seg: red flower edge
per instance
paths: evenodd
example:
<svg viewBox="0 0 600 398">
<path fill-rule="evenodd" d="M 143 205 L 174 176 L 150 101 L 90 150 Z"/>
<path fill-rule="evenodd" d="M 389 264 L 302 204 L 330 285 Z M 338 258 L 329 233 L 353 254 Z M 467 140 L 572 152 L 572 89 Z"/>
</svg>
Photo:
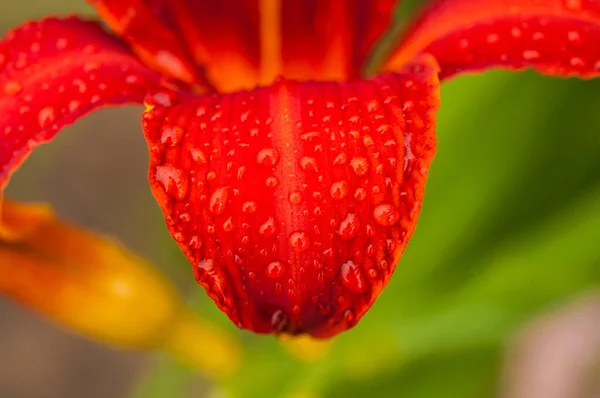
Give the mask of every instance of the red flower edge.
<svg viewBox="0 0 600 398">
<path fill-rule="evenodd" d="M 428 167 L 435 152 L 434 130 L 439 88 L 436 63 L 427 56 L 400 72 L 347 84 L 281 81 L 272 86 L 247 92 L 191 98 L 158 91 L 147 98 L 148 108 L 142 119 L 151 157 L 149 175 L 153 193 L 163 210 L 169 230 L 192 264 L 197 278 L 220 308 L 239 326 L 260 333 L 308 333 L 317 337 L 328 337 L 352 326 L 365 314 L 388 281 L 415 227 L 423 196 Z"/>
</svg>

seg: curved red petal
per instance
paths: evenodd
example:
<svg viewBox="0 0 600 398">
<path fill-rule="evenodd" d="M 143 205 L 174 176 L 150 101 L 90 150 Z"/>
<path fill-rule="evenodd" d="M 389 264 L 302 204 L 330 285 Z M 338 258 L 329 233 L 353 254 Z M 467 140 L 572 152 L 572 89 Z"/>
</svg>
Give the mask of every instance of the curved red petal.
<svg viewBox="0 0 600 398">
<path fill-rule="evenodd" d="M 258 0 L 96 0 L 88 0 L 112 28 L 123 37 L 146 62 L 162 72 L 189 83 L 194 83 L 204 88 L 208 85 L 203 69 L 211 84 L 221 91 L 230 91 L 244 87 L 252 87 L 257 83 L 259 55 Z"/>
<path fill-rule="evenodd" d="M 371 52 L 373 44 L 389 26 L 394 9 L 399 2 L 395 0 L 349 0 L 345 1 L 329 0 L 303 0 L 301 1 L 283 1 L 281 7 L 281 31 L 282 39 L 281 50 L 285 76 L 293 79 L 334 80 L 358 79 L 360 71 Z"/>
<path fill-rule="evenodd" d="M 280 332 L 307 333 L 320 337 L 330 336 L 353 326 L 366 312 L 388 281 L 414 229 L 421 205 L 428 168 L 435 151 L 434 120 L 438 102 L 438 82 L 435 62 L 428 57 L 403 72 L 350 83 L 278 81 L 270 87 L 232 94 L 184 98 L 160 91 L 146 99 L 151 109 L 143 115 L 143 125 L 151 156 L 149 175 L 153 193 L 162 209 L 170 232 L 192 264 L 197 279 L 221 309 L 239 326 L 260 333 Z"/>
<path fill-rule="evenodd" d="M 0 193 L 7 184 L 11 174 L 38 144 L 51 140 L 61 128 L 89 112 L 100 107 L 111 104 L 140 103 L 149 87 L 156 87 L 159 82 L 159 75 L 148 70 L 137 60 L 119 40 L 108 34 L 96 23 L 83 21 L 75 18 L 63 19 L 53 18 L 26 24 L 8 33 L 0 43 L 0 133 L 2 137 L 0 144 Z"/>
<path fill-rule="evenodd" d="M 400 67 L 418 52 L 429 52 L 437 58 L 441 68 L 441 77 L 446 78 L 460 73 L 498 67 L 517 69 L 532 67 L 545 74 L 588 78 L 600 76 L 600 2 L 592 0 L 437 0 L 426 10 L 399 44 L 384 69 L 394 70 Z"/>
</svg>

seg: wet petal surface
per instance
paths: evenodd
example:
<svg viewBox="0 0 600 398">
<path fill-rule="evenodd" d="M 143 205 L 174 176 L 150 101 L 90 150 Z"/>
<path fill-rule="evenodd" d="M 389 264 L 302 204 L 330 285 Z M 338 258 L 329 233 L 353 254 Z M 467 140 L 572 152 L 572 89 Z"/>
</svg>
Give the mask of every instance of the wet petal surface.
<svg viewBox="0 0 600 398">
<path fill-rule="evenodd" d="M 434 55 L 441 65 L 441 78 L 447 78 L 463 72 L 478 71 L 494 67 L 517 69 L 532 67 L 544 74 L 590 78 L 600 75 L 600 48 L 597 44 L 600 40 L 600 3 L 595 0 L 496 0 L 492 1 L 476 0 L 436 0 L 421 16 L 398 44 L 385 68 L 392 71 L 400 67 L 418 52 L 428 52 Z"/>
<path fill-rule="evenodd" d="M 398 74 L 385 74 L 373 79 L 346 84 L 334 83 L 304 83 L 282 80 L 270 87 L 221 96 L 184 97 L 159 91 L 148 96 L 143 124 L 151 155 L 149 177 L 153 192 L 164 213 L 169 230 L 192 264 L 196 277 L 217 304 L 238 326 L 261 333 L 279 332 L 306 333 L 321 337 L 330 336 L 352 327 L 366 312 L 388 281 L 414 229 L 421 205 L 428 168 L 435 151 L 434 120 L 438 102 L 437 66 L 427 57 Z"/>
<path fill-rule="evenodd" d="M 66 19 L 49 19 L 29 23 L 8 33 L 0 43 L 0 151 L 0 190 L 4 189 L 12 173 L 37 145 L 51 140 L 62 128 L 95 109 L 112 104 L 141 103 L 148 87 L 156 87 L 159 82 L 159 76 L 145 68 L 117 39 L 107 33 L 96 23 L 70 18 Z"/>
</svg>

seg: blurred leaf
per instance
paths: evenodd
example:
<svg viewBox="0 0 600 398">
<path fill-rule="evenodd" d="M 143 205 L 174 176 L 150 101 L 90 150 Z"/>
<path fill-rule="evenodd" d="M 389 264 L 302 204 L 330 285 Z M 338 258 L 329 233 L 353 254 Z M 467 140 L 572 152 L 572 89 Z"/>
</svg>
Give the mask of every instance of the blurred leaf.
<svg viewBox="0 0 600 398">
<path fill-rule="evenodd" d="M 559 80 L 541 77 L 531 72 L 516 74 L 497 71 L 474 77 L 463 77 L 444 84 L 438 129 L 438 154 L 431 171 L 424 207 L 417 231 L 389 286 L 358 327 L 336 338 L 325 358 L 308 362 L 292 357 L 276 338 L 238 332 L 248 351 L 242 369 L 221 386 L 232 397 L 324 397 L 352 396 L 387 397 L 493 397 L 499 380 L 503 346 L 524 323 L 581 292 L 600 285 L 600 248 L 596 243 L 600 222 L 600 119 L 596 110 L 600 94 L 600 81 Z M 192 300 L 203 315 L 224 326 L 230 323 L 198 287 Z M 155 395 L 135 395 L 139 398 L 158 396 L 177 396 L 171 384 L 154 381 L 151 390 Z M 156 376 L 173 371 L 167 362 L 157 369 Z M 173 256 L 173 263 L 187 268 L 178 254 Z M 413 1 L 406 6 L 414 9 L 418 2 Z"/>
</svg>

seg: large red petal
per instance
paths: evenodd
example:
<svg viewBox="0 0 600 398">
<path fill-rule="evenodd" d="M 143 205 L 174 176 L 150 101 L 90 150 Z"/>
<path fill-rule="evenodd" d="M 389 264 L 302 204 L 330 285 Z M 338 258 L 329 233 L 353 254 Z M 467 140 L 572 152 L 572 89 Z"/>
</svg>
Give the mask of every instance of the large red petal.
<svg viewBox="0 0 600 398">
<path fill-rule="evenodd" d="M 384 74 L 371 80 L 361 80 L 350 83 L 277 81 L 273 86 L 235 94 L 193 97 L 180 97 L 160 91 L 148 98 L 149 110 L 144 114 L 143 124 L 151 156 L 149 176 L 153 192 L 164 213 L 169 230 L 192 264 L 197 278 L 222 310 L 239 326 L 261 333 L 275 332 L 306 333 L 321 337 L 330 336 L 353 326 L 366 312 L 388 281 L 415 227 L 423 196 L 428 167 L 435 150 L 434 124 L 439 85 L 435 62 L 426 58 L 401 73 Z"/>
<path fill-rule="evenodd" d="M 83 21 L 75 18 L 63 19 L 52 18 L 24 25 L 8 33 L 0 43 L 0 133 L 2 137 L 0 144 L 0 194 L 6 185 L 11 174 L 38 144 L 51 140 L 61 128 L 93 110 L 109 104 L 141 103 L 148 88 L 157 86 L 160 78 L 156 73 L 149 70 L 138 61 L 119 40 L 108 34 L 96 23 Z"/>
<path fill-rule="evenodd" d="M 260 57 L 259 42 L 259 19 L 258 0 L 88 0 L 113 29 L 129 42 L 138 54 L 148 63 L 162 72 L 187 82 L 199 84 L 201 87 L 207 85 L 202 69 L 206 68 L 206 74 L 211 83 L 221 91 L 230 91 L 242 88 L 250 88 L 257 83 Z"/>
<path fill-rule="evenodd" d="M 344 80 L 357 78 L 361 69 L 370 54 L 373 45 L 389 25 L 394 8 L 399 1 L 393 0 L 304 0 L 300 1 L 283 1 L 281 7 L 281 34 L 282 38 L 281 49 L 284 75 L 289 78 L 307 80 Z"/>
<path fill-rule="evenodd" d="M 596 0 L 437 0 L 431 4 L 399 43 L 384 69 L 397 70 L 419 52 L 429 52 L 437 58 L 442 70 L 441 76 L 446 78 L 462 72 L 482 70 L 493 67 L 503 67 L 514 69 L 532 67 L 545 74 L 562 76 L 595 77 L 600 74 L 600 2 Z"/>
</svg>

